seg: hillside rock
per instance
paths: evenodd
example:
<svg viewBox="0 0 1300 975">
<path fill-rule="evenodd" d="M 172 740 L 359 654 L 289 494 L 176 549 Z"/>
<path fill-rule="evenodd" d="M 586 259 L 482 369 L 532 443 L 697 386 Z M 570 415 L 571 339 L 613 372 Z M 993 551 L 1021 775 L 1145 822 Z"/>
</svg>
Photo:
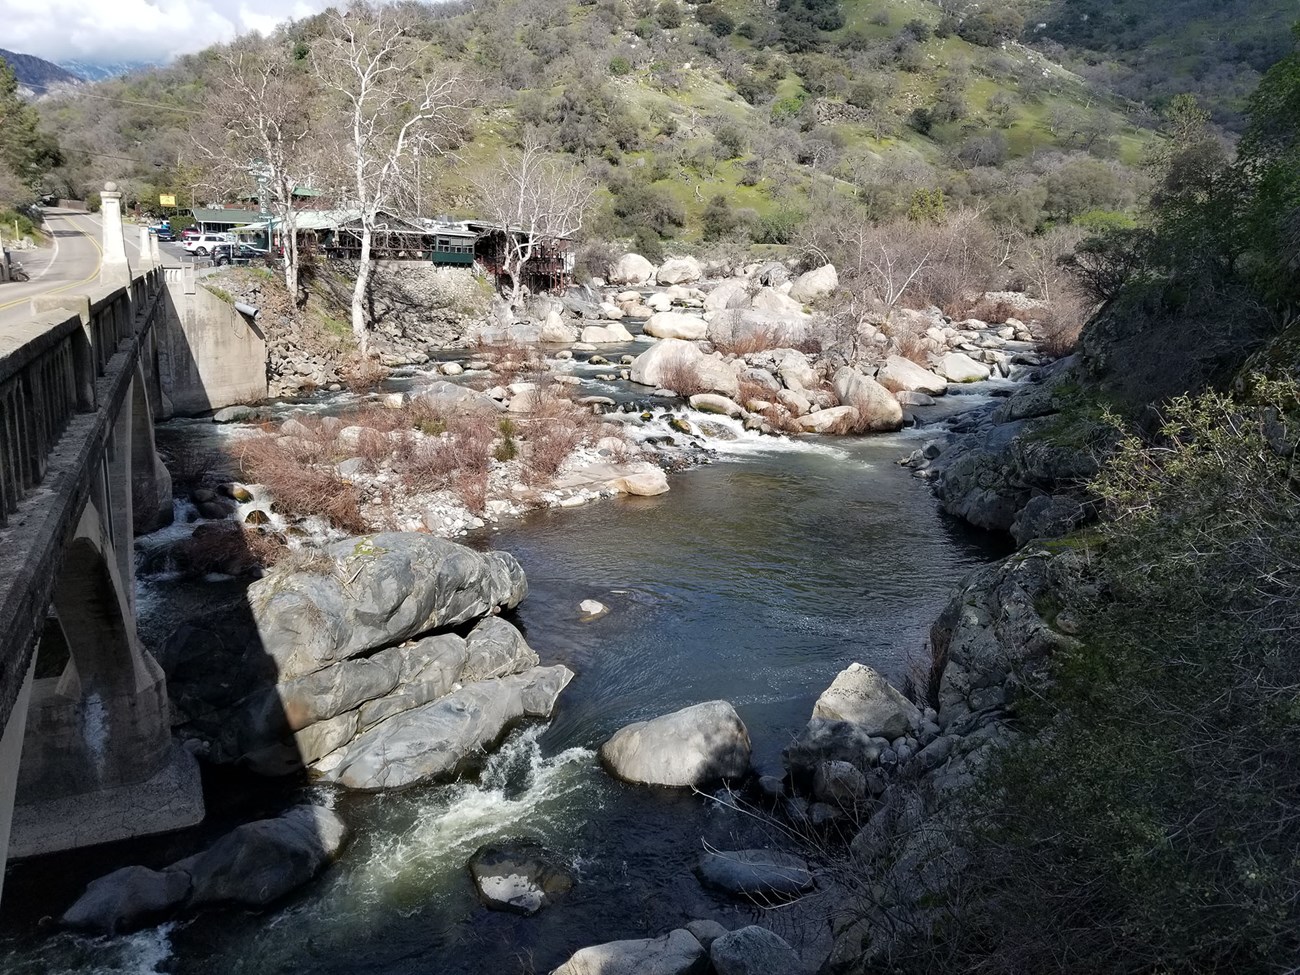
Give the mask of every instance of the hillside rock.
<svg viewBox="0 0 1300 975">
<path fill-rule="evenodd" d="M 704 311 L 719 311 L 729 309 L 740 309 L 748 305 L 748 285 L 744 280 L 732 278 L 722 282 L 707 295 L 704 301 Z"/>
<path fill-rule="evenodd" d="M 790 317 L 800 317 L 804 315 L 802 303 L 772 288 L 768 287 L 762 289 L 753 297 L 751 304 L 753 309 Z"/>
<path fill-rule="evenodd" d="M 623 728 L 601 746 L 601 762 L 618 778 L 635 783 L 675 787 L 701 786 L 720 779 L 743 777 L 748 771 L 751 749 L 748 731 L 731 705 L 724 701 L 710 701 L 646 721 L 637 722 Z"/>
</svg>

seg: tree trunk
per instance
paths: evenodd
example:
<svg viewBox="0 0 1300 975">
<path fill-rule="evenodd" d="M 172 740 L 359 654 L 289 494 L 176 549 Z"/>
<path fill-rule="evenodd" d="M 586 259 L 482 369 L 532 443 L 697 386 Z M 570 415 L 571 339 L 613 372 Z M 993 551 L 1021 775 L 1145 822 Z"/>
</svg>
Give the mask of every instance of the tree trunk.
<svg viewBox="0 0 1300 975">
<path fill-rule="evenodd" d="M 370 259 L 372 230 L 367 226 L 363 226 L 361 238 L 361 251 L 356 283 L 354 287 L 351 306 L 352 329 L 362 358 L 368 357 L 368 335 L 365 324 L 365 296 L 371 271 L 371 263 Z"/>
</svg>

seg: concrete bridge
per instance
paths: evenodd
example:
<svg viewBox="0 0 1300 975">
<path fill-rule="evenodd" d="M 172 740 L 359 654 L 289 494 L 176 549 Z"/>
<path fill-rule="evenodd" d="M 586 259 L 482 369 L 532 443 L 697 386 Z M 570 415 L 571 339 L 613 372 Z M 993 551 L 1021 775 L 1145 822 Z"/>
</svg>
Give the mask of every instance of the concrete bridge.
<svg viewBox="0 0 1300 975">
<path fill-rule="evenodd" d="M 203 803 L 196 761 L 172 740 L 166 678 L 136 635 L 133 536 L 166 524 L 172 517 L 171 478 L 155 450 L 153 423 L 174 413 L 193 413 L 265 397 L 266 344 L 255 324 L 196 282 L 193 269 L 161 266 L 156 243 L 142 233 L 134 269 L 127 258 L 118 193 L 110 182 L 103 193 L 103 241 L 98 282 L 77 290 L 62 287 L 32 298 L 29 321 L 0 330 L 0 877 L 6 856 L 25 857 L 182 828 L 202 820 Z"/>
</svg>

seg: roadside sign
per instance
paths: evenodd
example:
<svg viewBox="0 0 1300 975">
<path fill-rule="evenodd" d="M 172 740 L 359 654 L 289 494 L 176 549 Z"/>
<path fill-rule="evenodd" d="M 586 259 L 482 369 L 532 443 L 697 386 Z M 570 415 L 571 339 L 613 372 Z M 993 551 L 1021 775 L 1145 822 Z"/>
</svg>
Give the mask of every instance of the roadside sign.
<svg viewBox="0 0 1300 975">
<path fill-rule="evenodd" d="M 159 199 L 160 206 L 175 207 L 176 205 L 176 196 L 173 194 L 160 194 Z"/>
</svg>

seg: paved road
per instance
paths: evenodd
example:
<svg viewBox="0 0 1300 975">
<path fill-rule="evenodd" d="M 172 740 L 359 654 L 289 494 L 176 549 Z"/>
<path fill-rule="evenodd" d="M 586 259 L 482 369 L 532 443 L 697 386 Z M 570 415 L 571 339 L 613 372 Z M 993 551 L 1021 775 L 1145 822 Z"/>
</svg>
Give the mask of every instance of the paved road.
<svg viewBox="0 0 1300 975">
<path fill-rule="evenodd" d="M 11 282 L 0 284 L 0 332 L 31 317 L 30 300 L 34 296 L 73 291 L 93 284 L 98 277 L 101 257 L 100 224 L 94 215 L 48 208 L 45 212 L 47 223 L 54 237 L 54 246 L 34 251 L 14 252 L 32 279 L 27 282 Z"/>
<path fill-rule="evenodd" d="M 95 284 L 100 270 L 102 225 L 99 215 L 50 208 L 44 211 L 47 223 L 53 235 L 55 246 L 14 253 L 32 279 L 27 282 L 9 282 L 0 284 L 0 337 L 10 327 L 31 317 L 30 301 L 34 296 L 76 291 Z M 123 228 L 127 256 L 134 266 L 139 256 L 138 225 L 128 224 Z M 163 243 L 164 261 L 178 263 L 186 257 L 179 244 Z"/>
</svg>

